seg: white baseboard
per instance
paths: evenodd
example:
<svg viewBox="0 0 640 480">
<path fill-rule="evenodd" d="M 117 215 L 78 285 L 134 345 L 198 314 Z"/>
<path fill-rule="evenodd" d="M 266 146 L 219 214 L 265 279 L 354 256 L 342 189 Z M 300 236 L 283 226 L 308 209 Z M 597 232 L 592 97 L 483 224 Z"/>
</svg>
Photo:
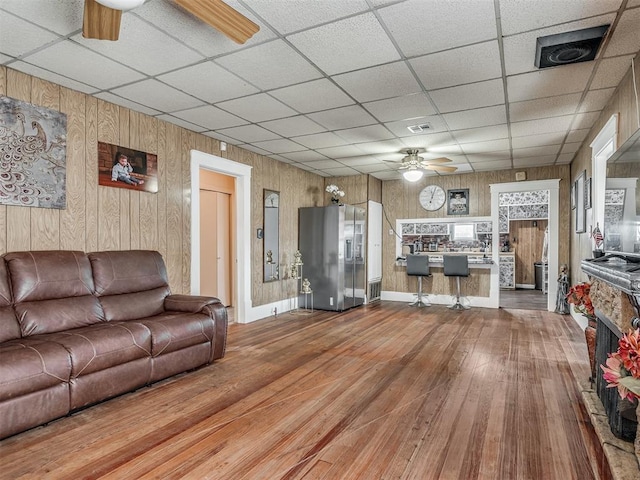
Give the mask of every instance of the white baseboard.
<svg viewBox="0 0 640 480">
<path fill-rule="evenodd" d="M 516 288 L 521 289 L 535 289 L 535 285 L 533 284 L 516 284 Z"/>
</svg>

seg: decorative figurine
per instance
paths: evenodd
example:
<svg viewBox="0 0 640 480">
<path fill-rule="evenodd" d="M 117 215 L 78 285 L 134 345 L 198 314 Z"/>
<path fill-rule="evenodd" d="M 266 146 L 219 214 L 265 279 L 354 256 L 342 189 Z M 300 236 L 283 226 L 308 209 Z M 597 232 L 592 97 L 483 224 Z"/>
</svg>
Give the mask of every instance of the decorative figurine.
<svg viewBox="0 0 640 480">
<path fill-rule="evenodd" d="M 302 283 L 302 288 L 300 293 L 304 294 L 308 294 L 312 293 L 312 291 L 310 287 L 310 283 L 308 279 L 309 278 L 304 278 L 303 282 Z"/>
<path fill-rule="evenodd" d="M 292 263 L 290 269 L 290 278 L 293 279 L 297 280 L 299 278 L 298 275 L 298 271 L 297 267 L 295 263 Z"/>
<path fill-rule="evenodd" d="M 304 265 L 303 264 L 302 259 L 302 255 L 300 251 L 299 250 L 295 250 L 297 251 L 294 254 L 294 261 L 293 265 L 298 266 Z"/>
<path fill-rule="evenodd" d="M 570 310 L 569 305 L 567 300 L 567 296 L 569 289 L 568 268 L 566 264 L 563 264 L 560 268 L 560 273 L 557 282 L 557 295 L 555 312 L 562 314 L 569 314 Z"/>
</svg>

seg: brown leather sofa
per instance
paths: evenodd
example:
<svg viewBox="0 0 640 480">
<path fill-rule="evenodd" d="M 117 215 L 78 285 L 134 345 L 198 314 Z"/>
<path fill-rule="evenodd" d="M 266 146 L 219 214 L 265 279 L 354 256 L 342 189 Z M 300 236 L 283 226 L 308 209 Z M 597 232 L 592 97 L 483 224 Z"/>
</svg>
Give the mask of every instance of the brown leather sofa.
<svg viewBox="0 0 640 480">
<path fill-rule="evenodd" d="M 217 298 L 171 294 L 164 262 L 160 254 L 153 251 L 111 251 L 86 254 L 78 251 L 33 251 L 7 253 L 0 260 L 0 439 L 47 422 L 86 406 L 211 362 L 224 356 L 227 330 L 227 311 Z"/>
</svg>

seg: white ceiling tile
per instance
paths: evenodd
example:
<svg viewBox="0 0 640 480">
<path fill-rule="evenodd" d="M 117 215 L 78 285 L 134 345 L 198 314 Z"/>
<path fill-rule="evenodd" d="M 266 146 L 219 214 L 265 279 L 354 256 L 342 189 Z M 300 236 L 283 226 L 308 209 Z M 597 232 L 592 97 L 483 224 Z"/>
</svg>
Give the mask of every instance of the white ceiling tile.
<svg viewBox="0 0 640 480">
<path fill-rule="evenodd" d="M 470 143 L 461 145 L 462 150 L 466 154 L 470 154 L 483 153 L 497 151 L 505 151 L 510 148 L 509 139 L 497 139 L 499 140 L 494 140 L 479 142 Z"/>
<path fill-rule="evenodd" d="M 570 164 L 575 154 L 571 153 L 572 154 L 563 154 L 559 155 L 557 161 L 556 159 L 556 164 Z"/>
<path fill-rule="evenodd" d="M 615 14 L 610 14 L 586 19 L 568 24 L 555 25 L 551 27 L 526 32 L 512 36 L 508 36 L 503 39 L 503 43 L 505 62 L 505 70 L 507 75 L 513 75 L 539 70 L 535 65 L 535 56 L 536 52 L 537 38 L 540 37 L 574 31 L 603 25 L 612 23 L 615 19 Z"/>
<path fill-rule="evenodd" d="M 188 130 L 196 132 L 201 133 L 207 130 L 206 128 L 200 126 L 168 114 L 164 114 L 160 115 L 156 115 L 158 119 L 163 121 L 177 125 Z"/>
<path fill-rule="evenodd" d="M 284 154 L 284 153 L 300 151 L 304 150 L 306 148 L 290 140 L 286 139 L 278 139 L 276 140 L 271 140 L 259 142 L 253 142 L 257 147 L 264 149 L 272 153 Z"/>
<path fill-rule="evenodd" d="M 593 125 L 599 116 L 601 112 L 591 112 L 589 113 L 581 113 L 576 115 L 570 129 L 576 130 L 583 129 L 590 129 Z"/>
<path fill-rule="evenodd" d="M 258 141 L 271 140 L 280 138 L 280 136 L 257 125 L 245 125 L 219 130 L 218 132 L 222 134 L 236 139 L 246 143 L 250 143 Z"/>
<path fill-rule="evenodd" d="M 372 176 L 380 180 L 400 180 L 402 177 L 400 172 L 396 171 L 381 171 L 379 172 L 375 172 L 371 173 Z"/>
<path fill-rule="evenodd" d="M 394 136 L 390 131 L 381 125 L 369 125 L 371 126 L 358 127 L 353 129 L 339 130 L 334 133 L 349 143 L 358 143 L 369 142 L 393 138 Z"/>
<path fill-rule="evenodd" d="M 328 74 L 335 74 L 399 60 L 400 56 L 393 44 L 376 18 L 372 13 L 366 13 L 292 35 L 286 38 L 308 58 L 316 65 Z"/>
<path fill-rule="evenodd" d="M 491 126 L 453 131 L 452 134 L 457 141 L 462 144 L 508 138 L 509 132 L 506 124 L 504 124 Z"/>
<path fill-rule="evenodd" d="M 11 63 L 10 67 L 16 70 L 44 79 L 62 86 L 88 94 L 91 94 L 97 91 L 96 87 L 89 86 L 69 78 L 21 61 Z"/>
<path fill-rule="evenodd" d="M 84 0 L 48 0 L 44 1 L 26 0 L 2 0 L 0 7 L 7 12 L 11 12 L 22 18 L 39 25 L 60 35 L 67 35 L 82 28 L 83 9 L 84 4 Z M 21 33 L 20 40 L 25 41 L 30 41 L 24 36 L 25 32 L 17 24 L 13 24 L 13 28 L 20 28 Z M 0 20 L 0 30 L 4 30 L 2 20 Z M 4 45 L 4 38 L 0 35 L 1 40 L 0 45 Z M 4 17 L 5 13 L 0 16 Z"/>
<path fill-rule="evenodd" d="M 556 159 L 556 155 L 551 155 L 549 156 L 532 157 L 524 158 L 513 158 L 513 164 L 514 168 L 532 167 L 537 166 L 553 165 Z"/>
<path fill-rule="evenodd" d="M 502 151 L 496 151 L 486 152 L 474 154 L 466 154 L 467 160 L 473 164 L 490 162 L 500 160 L 506 160 L 511 161 L 511 152 L 508 150 L 504 150 Z"/>
<path fill-rule="evenodd" d="M 445 123 L 441 116 L 435 115 L 431 116 L 393 122 L 388 122 L 384 124 L 392 133 L 399 137 L 408 137 L 416 135 L 406 127 L 417 125 L 429 124 L 431 128 L 426 131 L 425 136 L 428 132 L 435 133 L 442 132 L 447 130 Z"/>
<path fill-rule="evenodd" d="M 117 95 L 113 94 L 109 92 L 102 92 L 94 95 L 94 96 L 114 104 L 126 107 L 138 112 L 153 116 L 161 113 L 160 111 L 147 107 L 138 103 L 121 97 Z"/>
<path fill-rule="evenodd" d="M 518 159 L 534 157 L 553 156 L 557 155 L 560 149 L 560 145 L 550 145 L 546 146 L 541 146 L 528 148 L 514 149 L 513 148 L 512 155 L 513 160 Z"/>
<path fill-rule="evenodd" d="M 582 94 L 578 93 L 575 94 L 564 95 L 518 102 L 511 102 L 509 106 L 510 120 L 516 122 L 571 114 L 575 113 Z"/>
<path fill-rule="evenodd" d="M 272 89 L 319 78 L 321 75 L 319 71 L 282 40 L 276 40 L 249 48 L 216 59 L 215 62 L 223 66 L 233 73 L 262 89 Z"/>
<path fill-rule="evenodd" d="M 59 38 L 59 36 L 12 15 L 8 13 L 2 13 L 0 16 L 0 51 L 8 55 L 16 57 L 27 53 L 33 50 L 49 43 Z M 20 32 L 20 35 L 15 35 L 16 30 Z"/>
<path fill-rule="evenodd" d="M 294 166 L 303 170 L 309 171 L 317 174 L 319 173 L 315 168 L 307 164 L 301 163 L 295 163 Z"/>
<path fill-rule="evenodd" d="M 568 65 L 540 70 L 534 72 L 513 76 L 507 77 L 507 85 L 509 101 L 514 102 L 573 93 L 582 92 L 586 86 L 592 71 L 594 62 L 584 62 L 576 64 Z"/>
<path fill-rule="evenodd" d="M 565 143 L 562 148 L 560 152 L 562 154 L 573 154 L 578 151 L 580 147 L 583 144 L 580 142 L 576 142 L 572 143 Z"/>
<path fill-rule="evenodd" d="M 269 157 L 278 161 L 289 164 L 295 163 L 295 162 L 284 157 L 280 155 L 270 154 Z"/>
<path fill-rule="evenodd" d="M 259 122 L 296 115 L 296 112 L 279 101 L 264 93 L 258 94 L 236 99 L 218 103 L 217 106 L 238 116 L 246 119 L 252 122 Z"/>
<path fill-rule="evenodd" d="M 304 162 L 316 169 L 320 169 L 324 170 L 330 168 L 340 168 L 345 166 L 341 163 L 331 159 L 327 159 L 325 160 L 321 160 L 309 162 Z"/>
<path fill-rule="evenodd" d="M 607 89 L 594 90 L 590 90 L 585 97 L 579 108 L 579 112 L 583 112 L 598 111 L 602 110 L 608 101 L 615 90 L 615 88 L 605 88 Z"/>
<path fill-rule="evenodd" d="M 439 152 L 445 151 L 450 152 L 449 149 L 458 147 L 455 144 L 456 142 L 451 134 L 446 131 L 442 131 L 442 132 L 418 134 L 400 138 L 400 139 L 408 148 L 415 148 Z"/>
<path fill-rule="evenodd" d="M 161 111 L 168 112 L 190 108 L 202 104 L 200 100 L 196 99 L 158 81 L 153 79 L 149 79 L 112 90 L 114 94 L 121 96 L 136 102 Z"/>
<path fill-rule="evenodd" d="M 376 120 L 360 106 L 348 106 L 325 111 L 307 114 L 307 116 L 324 127 L 330 130 L 337 130 L 375 124 Z"/>
<path fill-rule="evenodd" d="M 255 146 L 256 145 L 248 144 L 240 144 L 239 147 L 259 154 L 265 156 L 269 156 L 270 152 Z"/>
<path fill-rule="evenodd" d="M 570 116 L 565 116 L 519 122 L 512 123 L 511 128 L 511 133 L 513 137 L 533 135 L 548 133 L 559 133 L 563 131 L 568 131 L 574 116 L 568 115 Z"/>
<path fill-rule="evenodd" d="M 349 143 L 334 133 L 330 132 L 324 132 L 315 134 L 296 137 L 292 139 L 309 148 L 315 149 L 318 148 L 323 148 L 346 145 Z"/>
<path fill-rule="evenodd" d="M 617 86 L 625 75 L 630 69 L 633 56 L 627 56 L 612 58 L 607 58 L 602 60 L 599 65 L 591 85 L 591 89 L 598 89 Z"/>
<path fill-rule="evenodd" d="M 217 140 L 226 142 L 229 144 L 234 145 L 238 145 L 242 143 L 235 139 L 219 133 L 212 131 L 207 131 L 202 134 L 208 136 Z"/>
<path fill-rule="evenodd" d="M 317 149 L 318 152 L 321 153 L 329 158 L 341 158 L 354 156 L 355 157 L 362 156 L 364 152 L 357 147 L 352 145 L 347 145 L 341 146 L 327 148 Z"/>
<path fill-rule="evenodd" d="M 403 150 L 406 146 L 399 140 L 394 140 L 390 140 L 373 142 L 361 143 L 357 144 L 357 146 L 363 153 L 372 155 L 377 154 L 379 155 L 389 152 L 394 153 Z"/>
<path fill-rule="evenodd" d="M 285 137 L 292 137 L 322 132 L 326 129 L 305 116 L 301 115 L 297 116 L 263 122 L 260 124 L 265 128 L 275 132 Z"/>
<path fill-rule="evenodd" d="M 464 164 L 451 165 L 457 167 L 456 171 L 451 173 L 443 172 L 439 174 L 441 175 L 447 175 L 458 174 L 467 172 L 471 172 L 473 171 L 473 167 L 468 163 L 464 163 Z"/>
<path fill-rule="evenodd" d="M 492 160 L 494 161 L 489 161 L 477 163 L 472 163 L 472 166 L 475 171 L 490 171 L 497 170 L 508 169 L 512 168 L 511 160 Z"/>
<path fill-rule="evenodd" d="M 610 12 L 614 12 L 620 7 L 620 0 L 592 0 L 570 1 L 546 0 L 538 0 L 534 2 L 527 0 L 500 0 L 500 7 L 501 22 L 503 35 L 507 36 L 515 33 L 543 28 L 545 26 L 568 22 L 582 18 L 595 16 Z"/>
<path fill-rule="evenodd" d="M 353 166 L 354 169 L 361 173 L 366 174 L 370 174 L 376 172 L 386 172 L 391 170 L 387 166 L 380 163 L 376 163 L 378 164 L 367 165 Z"/>
<path fill-rule="evenodd" d="M 280 156 L 296 162 L 310 162 L 322 160 L 327 160 L 327 157 L 311 150 L 305 150 L 307 151 L 293 152 L 286 153 Z"/>
<path fill-rule="evenodd" d="M 640 25 L 640 9 L 633 9 L 624 11 L 614 32 L 610 39 L 605 52 L 605 57 L 627 54 L 636 54 L 640 48 L 640 28 L 637 27 Z"/>
<path fill-rule="evenodd" d="M 381 100 L 364 104 L 363 106 L 381 122 L 389 122 L 433 115 L 436 111 L 427 96 L 423 93 L 419 93 L 390 99 Z"/>
<path fill-rule="evenodd" d="M 566 131 L 558 133 L 557 132 L 542 134 L 517 137 L 512 138 L 512 148 L 516 149 L 542 146 L 549 145 L 560 145 L 564 140 L 566 133 Z"/>
<path fill-rule="evenodd" d="M 497 32 L 493 2 L 481 1 L 449 0 L 445 2 L 439 2 L 419 0 L 410 0 L 378 10 L 379 15 L 395 39 L 403 53 L 408 57 L 430 53 L 484 41 L 496 38 Z"/>
<path fill-rule="evenodd" d="M 365 0 L 333 1 L 311 2 L 304 2 L 304 8 L 300 8 L 303 2 L 264 0 L 252 0 L 250 4 L 252 9 L 262 18 L 279 31 L 286 34 L 305 29 L 324 23 L 365 11 L 369 8 Z"/>
<path fill-rule="evenodd" d="M 429 93 L 436 106 L 442 113 L 458 111 L 501 104 L 505 103 L 503 84 L 502 79 L 496 79 L 472 84 L 436 90 Z"/>
<path fill-rule="evenodd" d="M 119 64 L 77 44 L 68 40 L 50 46 L 24 58 L 25 61 L 61 75 L 69 77 L 100 89 L 106 89 L 143 79 L 143 75 L 129 68 Z M 138 103 L 143 103 L 138 99 Z"/>
<path fill-rule="evenodd" d="M 566 140 L 566 142 L 582 142 L 586 137 L 589 132 L 589 129 L 582 129 L 580 130 L 573 130 L 569 131 Z"/>
<path fill-rule="evenodd" d="M 430 90 L 470 83 L 502 77 L 502 71 L 498 41 L 491 41 L 436 53 L 412 59 L 410 63 L 426 90 Z"/>
<path fill-rule="evenodd" d="M 364 166 L 372 166 L 384 164 L 386 166 L 382 161 L 374 156 L 368 155 L 364 156 L 339 158 L 337 160 L 346 165 L 351 167 L 356 168 Z"/>
<path fill-rule="evenodd" d="M 419 93 L 422 89 L 405 63 L 406 62 L 397 62 L 389 64 L 373 67 L 332 77 L 347 93 L 360 102 L 365 102 L 406 95 L 414 93 Z"/>
<path fill-rule="evenodd" d="M 227 4 L 252 20 L 259 25 L 260 30 L 243 45 L 234 42 L 212 27 L 186 11 L 170 0 L 155 0 L 147 2 L 141 7 L 135 9 L 130 13 L 142 18 L 207 57 L 211 57 L 237 50 L 275 38 L 275 34 L 248 10 L 234 0 L 226 1 Z"/>
<path fill-rule="evenodd" d="M 13 59 L 14 58 L 7 55 L 3 55 L 5 54 L 0 53 L 0 64 L 4 64 L 8 62 L 8 61 Z"/>
<path fill-rule="evenodd" d="M 228 72 L 221 67 L 211 62 L 206 62 L 191 66 L 166 74 L 156 77 L 161 81 L 207 102 L 213 103 L 234 98 L 257 93 L 258 89 L 248 84 L 247 82 Z"/>
<path fill-rule="evenodd" d="M 242 119 L 210 105 L 206 105 L 174 113 L 173 115 L 182 119 L 213 130 L 221 129 L 240 125 L 246 122 Z"/>
<path fill-rule="evenodd" d="M 324 168 L 321 170 L 331 176 L 348 176 L 357 175 L 360 173 L 356 170 L 352 169 L 348 167 L 344 167 L 332 168 Z"/>
<path fill-rule="evenodd" d="M 506 106 L 503 104 L 496 106 L 481 108 L 446 114 L 442 116 L 452 130 L 458 130 L 478 127 L 486 125 L 496 125 L 506 123 Z"/>
<path fill-rule="evenodd" d="M 155 75 L 194 63 L 204 59 L 202 55 L 183 45 L 161 31 L 153 27 L 134 15 L 123 15 L 122 20 L 119 41 L 108 41 L 84 38 L 81 34 L 76 35 L 71 39 L 113 60 L 133 66 L 137 70 L 149 75 Z"/>
<path fill-rule="evenodd" d="M 292 108 L 301 113 L 307 113 L 339 107 L 354 104 L 355 102 L 339 88 L 334 85 L 329 79 L 320 79 L 268 92 L 273 96 Z"/>
</svg>

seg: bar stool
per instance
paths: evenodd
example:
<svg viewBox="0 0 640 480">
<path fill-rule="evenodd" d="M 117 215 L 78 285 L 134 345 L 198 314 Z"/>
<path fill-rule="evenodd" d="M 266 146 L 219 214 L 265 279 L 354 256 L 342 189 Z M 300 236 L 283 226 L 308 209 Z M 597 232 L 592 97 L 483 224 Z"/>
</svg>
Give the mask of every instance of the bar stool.
<svg viewBox="0 0 640 480">
<path fill-rule="evenodd" d="M 409 305 L 411 306 L 422 307 L 430 306 L 430 303 L 423 301 L 422 284 L 422 278 L 425 276 L 430 276 L 429 265 L 429 259 L 428 255 L 410 254 L 406 256 L 406 273 L 410 276 L 418 276 L 418 285 L 417 300 Z"/>
<path fill-rule="evenodd" d="M 466 297 L 461 297 L 460 284 L 460 277 L 469 277 L 469 272 L 468 259 L 466 255 L 443 255 L 444 267 L 444 276 L 456 276 L 456 286 L 457 288 L 455 296 L 455 302 L 447 307 L 456 310 L 470 309 L 469 303 Z M 461 298 L 466 300 L 463 305 Z"/>
</svg>

